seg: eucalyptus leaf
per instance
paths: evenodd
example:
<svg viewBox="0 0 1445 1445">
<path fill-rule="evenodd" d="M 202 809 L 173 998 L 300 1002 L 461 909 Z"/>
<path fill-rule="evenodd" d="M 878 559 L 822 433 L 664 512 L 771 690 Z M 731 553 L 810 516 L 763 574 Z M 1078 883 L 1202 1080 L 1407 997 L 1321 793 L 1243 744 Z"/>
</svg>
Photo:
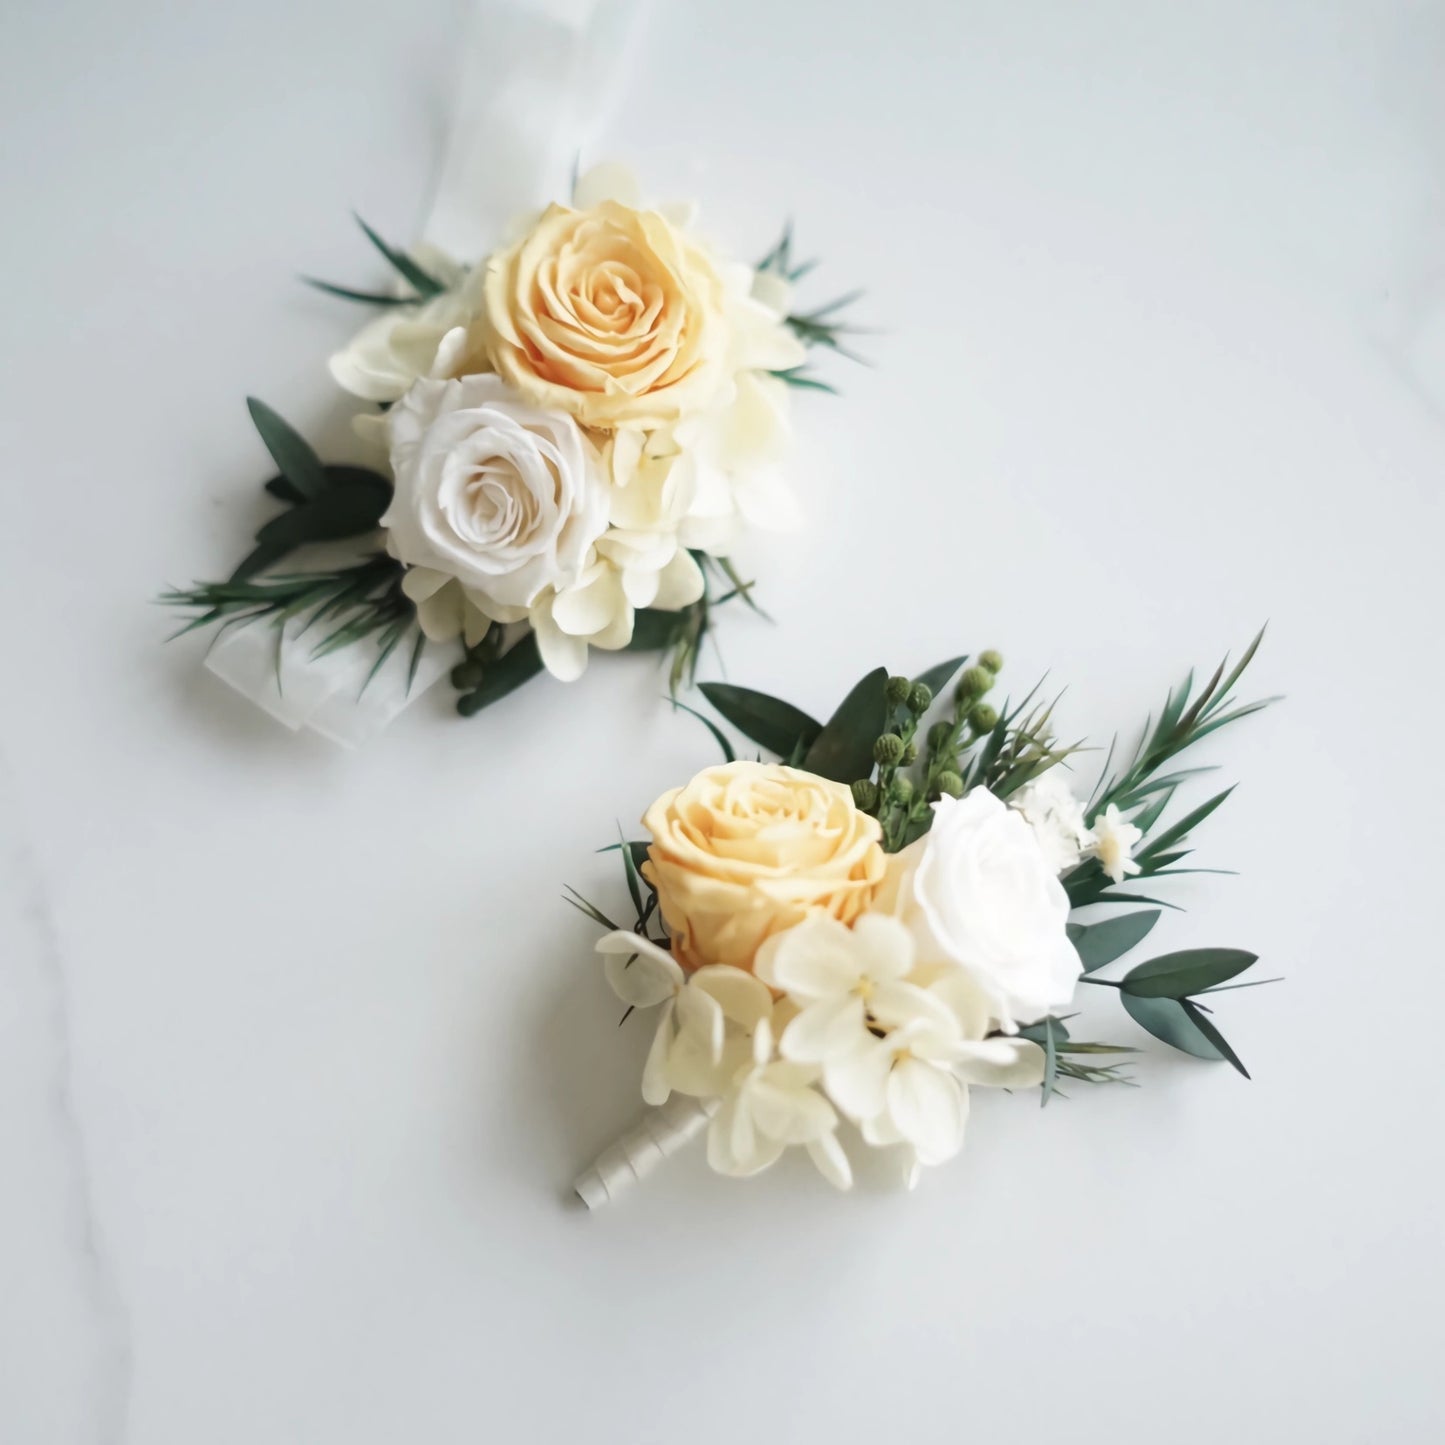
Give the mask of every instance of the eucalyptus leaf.
<svg viewBox="0 0 1445 1445">
<path fill-rule="evenodd" d="M 1137 997 L 1181 999 L 1225 982 L 1246 970 L 1257 960 L 1257 954 L 1237 949 L 1202 948 L 1185 950 L 1163 955 L 1136 966 L 1120 981 L 1124 993 Z"/>
<path fill-rule="evenodd" d="M 247 406 L 256 429 L 283 477 L 305 498 L 316 499 L 326 487 L 325 470 L 317 454 L 298 432 L 267 404 L 254 397 L 247 397 Z"/>
<path fill-rule="evenodd" d="M 431 298 L 442 293 L 446 288 L 406 253 L 387 244 L 360 216 L 356 214 L 355 219 L 367 237 L 381 254 L 406 281 L 413 286 L 421 298 Z"/>
<path fill-rule="evenodd" d="M 810 772 L 846 784 L 869 775 L 873 767 L 873 745 L 885 728 L 887 717 L 885 691 L 888 675 L 887 668 L 878 667 L 860 680 L 844 699 L 808 750 L 803 765 Z"/>
<path fill-rule="evenodd" d="M 1080 956 L 1087 974 L 1117 959 L 1137 945 L 1152 930 L 1162 913 L 1156 909 L 1126 914 L 1089 925 L 1070 923 L 1068 927 L 1069 936 Z"/>
<path fill-rule="evenodd" d="M 699 689 L 715 709 L 749 739 L 782 758 L 788 758 L 800 742 L 808 749 L 823 731 L 822 725 L 805 712 L 786 702 L 761 692 L 721 682 L 704 682 Z"/>
<path fill-rule="evenodd" d="M 1200 1030 L 1181 1002 L 1171 998 L 1142 997 L 1121 992 L 1121 998 L 1127 1012 L 1145 1030 L 1168 1045 L 1198 1058 L 1217 1061 L 1225 1057 L 1207 1035 Z"/>
<path fill-rule="evenodd" d="M 1181 1005 L 1185 1013 L 1198 1031 L 1213 1045 L 1224 1060 L 1228 1062 L 1247 1080 L 1251 1077 L 1240 1059 L 1211 1020 L 1199 1006 L 1188 1000 L 1183 1000 Z"/>
<path fill-rule="evenodd" d="M 506 696 L 543 670 L 543 665 L 535 634 L 530 632 L 497 661 L 487 665 L 481 684 L 475 689 L 458 697 L 456 707 L 461 716 L 470 716 Z"/>
</svg>

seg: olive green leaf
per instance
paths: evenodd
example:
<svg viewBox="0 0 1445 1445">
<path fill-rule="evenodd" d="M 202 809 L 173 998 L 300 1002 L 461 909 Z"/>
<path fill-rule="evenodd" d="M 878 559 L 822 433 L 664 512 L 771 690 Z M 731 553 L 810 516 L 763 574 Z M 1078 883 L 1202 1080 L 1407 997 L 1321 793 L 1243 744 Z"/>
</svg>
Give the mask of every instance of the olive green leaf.
<svg viewBox="0 0 1445 1445">
<path fill-rule="evenodd" d="M 1083 963 L 1085 973 L 1091 972 L 1117 959 L 1134 947 L 1150 932 L 1161 915 L 1160 910 L 1154 909 L 1127 914 L 1088 925 L 1069 923 L 1068 933 Z"/>
<path fill-rule="evenodd" d="M 806 713 L 784 701 L 752 689 L 719 682 L 705 682 L 700 685 L 700 691 L 720 714 L 748 738 L 781 758 L 789 757 L 800 741 L 805 748 L 811 747 L 823 731 L 823 726 Z"/>
<path fill-rule="evenodd" d="M 298 432 L 267 404 L 254 397 L 247 397 L 247 406 L 256 429 L 284 478 L 305 498 L 317 498 L 326 485 L 324 468 L 317 454 Z"/>
<path fill-rule="evenodd" d="M 1202 948 L 1180 951 L 1160 956 L 1134 967 L 1119 983 L 1124 994 L 1137 997 L 1181 999 L 1221 984 L 1241 973 L 1257 961 L 1257 954 L 1238 949 Z"/>
<path fill-rule="evenodd" d="M 844 699 L 805 754 L 803 765 L 806 770 L 844 784 L 869 776 L 873 767 L 873 745 L 885 729 L 887 714 L 885 689 L 889 673 L 886 668 L 879 667 L 860 680 Z"/>
<path fill-rule="evenodd" d="M 462 716 L 470 716 L 506 696 L 543 670 L 543 665 L 535 634 L 530 632 L 497 661 L 486 665 L 482 681 L 477 688 L 458 697 L 457 710 Z"/>
</svg>

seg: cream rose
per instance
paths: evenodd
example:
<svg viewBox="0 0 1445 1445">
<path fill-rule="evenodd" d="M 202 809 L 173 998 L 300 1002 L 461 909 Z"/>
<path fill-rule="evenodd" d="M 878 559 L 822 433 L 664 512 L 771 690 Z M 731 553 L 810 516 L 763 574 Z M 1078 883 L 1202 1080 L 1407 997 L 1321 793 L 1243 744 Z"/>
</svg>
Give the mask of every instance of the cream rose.
<svg viewBox="0 0 1445 1445">
<path fill-rule="evenodd" d="M 455 579 L 469 602 L 489 618 L 502 622 L 519 621 L 543 593 L 562 593 L 579 582 L 593 561 L 593 547 L 607 527 L 610 492 L 593 449 L 571 417 L 538 409 L 522 401 L 495 376 L 478 375 L 450 381 L 420 380 L 387 415 L 396 496 L 380 522 L 388 530 L 388 549 L 422 576 L 422 588 L 436 593 L 435 577 Z"/>
<path fill-rule="evenodd" d="M 920 965 L 948 962 L 959 966 L 988 999 L 998 1024 L 1010 1031 L 1069 1004 L 1083 965 L 1066 932 L 1069 902 L 1048 857 L 1025 819 L 984 789 L 977 787 L 960 800 L 943 798 L 936 804 L 933 826 L 925 836 L 889 860 L 888 888 L 878 904 L 908 923 L 918 941 Z"/>
<path fill-rule="evenodd" d="M 532 402 L 569 413 L 589 428 L 656 428 L 711 402 L 726 381 L 730 336 L 723 282 L 709 257 L 661 214 L 605 200 L 586 210 L 552 205 L 520 242 L 488 260 L 484 284 L 485 349 L 492 367 Z"/>
<path fill-rule="evenodd" d="M 887 869 L 878 821 L 856 809 L 848 787 L 783 765 L 737 762 L 704 770 L 685 786 L 662 795 L 642 819 L 653 840 L 641 872 L 656 889 L 677 960 L 688 969 L 720 963 L 750 970 L 759 947 L 772 935 L 796 925 L 817 909 L 849 925 L 871 905 Z"/>
</svg>

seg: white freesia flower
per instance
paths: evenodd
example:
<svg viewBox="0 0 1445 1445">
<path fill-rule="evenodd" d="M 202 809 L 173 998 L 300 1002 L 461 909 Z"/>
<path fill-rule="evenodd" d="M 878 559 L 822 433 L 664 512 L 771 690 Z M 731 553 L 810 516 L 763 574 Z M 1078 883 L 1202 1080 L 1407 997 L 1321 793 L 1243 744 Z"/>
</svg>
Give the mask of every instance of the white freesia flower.
<svg viewBox="0 0 1445 1445">
<path fill-rule="evenodd" d="M 1082 805 L 1073 792 L 1062 770 L 1055 767 L 1021 788 L 1010 798 L 1009 803 L 1027 822 L 1055 872 L 1061 874 L 1078 864 L 1091 840 Z"/>
<path fill-rule="evenodd" d="M 412 305 L 386 307 L 362 328 L 345 348 L 330 357 L 329 367 L 336 382 L 349 393 L 372 402 L 391 402 L 400 398 L 417 380 L 432 374 L 441 340 L 456 327 L 466 326 L 481 308 L 477 288 L 465 286 L 465 269 L 436 249 L 422 244 L 411 252 L 420 265 L 447 288 L 439 295 Z M 397 295 L 409 294 L 399 288 Z"/>
<path fill-rule="evenodd" d="M 783 1057 L 799 1063 L 821 1064 L 825 1092 L 838 1108 L 861 1127 L 865 1140 L 873 1145 L 905 1144 L 920 1163 L 933 1165 L 953 1156 L 961 1146 L 968 1105 L 967 1085 L 1024 1086 L 1042 1078 L 1042 1053 L 1029 1041 L 984 1037 L 990 1026 L 988 1005 L 961 970 L 949 964 L 918 972 L 913 936 L 897 919 L 869 913 L 850 929 L 833 918 L 818 915 L 769 941 L 757 958 L 760 977 L 786 992 L 799 1011 L 782 1032 Z"/>
<path fill-rule="evenodd" d="M 1067 934 L 1068 898 L 1029 825 L 984 788 L 975 788 L 961 799 L 944 798 L 934 805 L 934 824 L 925 836 L 891 859 L 888 884 L 877 906 L 900 917 L 914 933 L 922 963 L 945 961 L 957 964 L 988 999 L 994 1017 L 1008 1033 L 1068 1003 L 1083 966 Z"/>
<path fill-rule="evenodd" d="M 1125 876 L 1140 873 L 1140 865 L 1132 859 L 1133 850 L 1145 835 L 1140 828 L 1123 818 L 1117 806 L 1111 803 L 1095 822 L 1089 841 L 1089 852 L 1098 859 L 1103 870 L 1116 884 L 1122 882 Z"/>
<path fill-rule="evenodd" d="M 906 1021 L 928 1010 L 933 1001 L 920 987 L 904 981 L 915 965 L 914 943 L 906 927 L 896 919 L 878 914 L 863 914 L 852 928 L 819 911 L 794 927 L 774 935 L 759 948 L 754 971 L 764 983 L 788 996 L 799 1010 L 780 1035 L 782 1057 L 800 1063 L 822 1063 L 868 1044 L 873 1037 L 868 1026 Z"/>
<path fill-rule="evenodd" d="M 642 1079 L 643 1100 L 655 1106 L 665 1102 L 673 1089 L 702 1097 L 718 1096 L 750 1054 L 750 1037 L 773 1010 L 768 990 L 745 971 L 725 966 L 707 966 L 687 976 L 669 952 L 639 934 L 620 930 L 605 935 L 595 946 L 604 957 L 605 975 L 617 996 L 635 1009 L 661 1006 Z"/>
<path fill-rule="evenodd" d="M 773 1164 L 789 1146 L 802 1145 L 826 1179 L 842 1190 L 852 1185 L 851 1169 L 836 1136 L 838 1118 L 834 1109 L 815 1087 L 818 1076 L 816 1067 L 773 1058 L 773 1032 L 769 1020 L 761 1019 L 753 1032 L 751 1057 L 738 1071 L 709 1128 L 707 1146 L 708 1162 L 715 1171 L 738 1178 L 755 1174 Z"/>
</svg>

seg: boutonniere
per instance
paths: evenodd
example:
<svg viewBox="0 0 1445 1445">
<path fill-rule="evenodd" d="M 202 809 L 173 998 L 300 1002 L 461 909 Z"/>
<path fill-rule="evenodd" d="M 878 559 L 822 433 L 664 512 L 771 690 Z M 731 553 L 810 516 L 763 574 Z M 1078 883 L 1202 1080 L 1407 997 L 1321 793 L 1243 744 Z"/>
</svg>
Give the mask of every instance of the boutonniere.
<svg viewBox="0 0 1445 1445">
<path fill-rule="evenodd" d="M 376 313 L 330 364 L 334 380 L 363 406 L 354 422 L 373 459 L 370 465 L 329 465 L 273 408 L 253 398 L 249 411 L 276 469 L 263 486 L 280 507 L 228 577 L 166 592 L 162 601 L 189 614 L 184 631 L 212 630 L 211 667 L 293 727 L 305 724 L 345 741 L 360 740 L 431 683 L 449 677 L 461 715 L 477 713 L 543 671 L 565 682 L 581 676 L 593 651 L 642 650 L 668 654 L 672 689 L 691 676 L 716 607 L 752 593 L 729 559 L 750 529 L 794 526 L 798 512 L 786 479 L 790 392 L 832 389 L 807 367 L 811 351 L 844 351 L 846 296 L 811 311 L 795 302 L 795 285 L 810 267 L 794 258 L 790 231 L 757 265 L 729 260 L 699 236 L 688 208 L 648 204 L 627 172 L 609 165 L 576 179 L 570 196 L 522 222 L 510 242 L 466 263 L 430 247 L 400 250 L 363 223 L 363 232 L 394 274 L 383 291 L 314 281 L 323 291 Z"/>
<path fill-rule="evenodd" d="M 803 1149 L 832 1185 L 850 1187 L 856 1148 L 891 1150 L 911 1187 L 922 1169 L 951 1160 L 962 1147 L 972 1087 L 1037 1090 L 1044 1105 L 1064 1088 L 1124 1081 L 1133 1046 L 1081 1037 L 1071 1011 L 1080 992 L 1111 995 L 1138 1026 L 1171 1049 L 1247 1071 L 1214 1017 L 1214 994 L 1243 986 L 1257 955 L 1242 948 L 1183 946 L 1105 974 L 1153 933 L 1170 879 L 1186 872 L 1194 831 L 1227 799 L 1230 788 L 1182 808 L 1174 803 L 1205 769 L 1178 763 L 1195 744 L 1273 701 L 1237 702 L 1234 690 L 1260 643 L 1257 637 L 1235 666 L 1223 662 L 1201 689 L 1189 678 L 1172 691 L 1123 759 L 1112 746 L 1092 792 L 1076 780 L 1082 744 L 1060 745 L 1052 730 L 1053 708 L 1034 699 L 995 706 L 999 654 L 954 659 L 913 678 L 870 671 L 822 724 L 794 705 L 745 688 L 706 682 L 701 689 L 723 719 L 775 761 L 739 759 L 723 728 L 708 720 L 725 760 L 661 795 L 642 817 L 647 837 L 617 845 L 635 921 L 626 926 L 575 893 L 571 900 L 605 931 L 597 946 L 615 994 L 654 1031 L 639 1087 L 648 1114 L 576 1182 L 578 1195 L 595 1208 L 702 1132 L 710 1165 L 722 1175 L 753 1176 L 793 1148 Z"/>
</svg>

